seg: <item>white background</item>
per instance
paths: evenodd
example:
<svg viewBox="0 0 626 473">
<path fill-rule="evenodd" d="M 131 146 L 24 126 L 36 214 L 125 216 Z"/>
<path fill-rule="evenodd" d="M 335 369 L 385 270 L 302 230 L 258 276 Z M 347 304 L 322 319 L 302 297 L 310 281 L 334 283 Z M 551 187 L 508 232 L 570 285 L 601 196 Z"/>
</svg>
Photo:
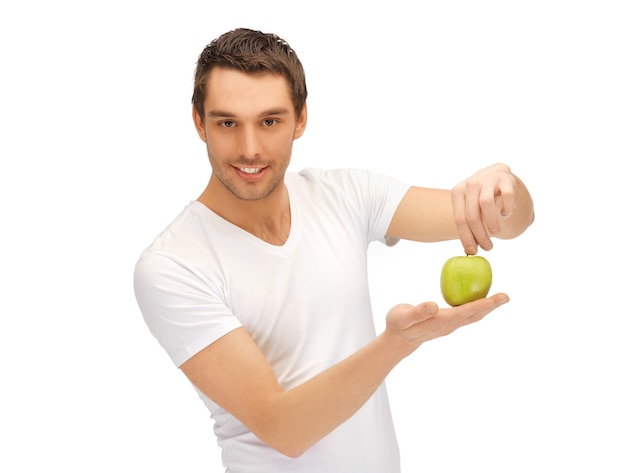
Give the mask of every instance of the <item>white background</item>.
<svg viewBox="0 0 626 473">
<path fill-rule="evenodd" d="M 3 2 L 0 8 L 0 197 L 2 229 L 0 360 L 3 384 L 0 394 L 1 472 L 221 471 L 210 417 L 193 391 L 146 329 L 132 293 L 132 269 L 141 250 L 204 186 L 210 172 L 203 145 L 193 131 L 189 106 L 195 59 L 207 42 L 227 30 L 241 26 L 275 32 L 294 46 L 306 68 L 309 88 L 309 128 L 295 146 L 292 167 L 367 167 L 424 186 L 450 187 L 485 165 L 502 160 L 524 179 L 535 198 L 537 221 L 520 239 L 497 243 L 488 256 L 494 270 L 493 292 L 507 291 L 512 301 L 480 323 L 423 346 L 388 377 L 388 384 L 405 472 L 481 472 L 626 471 L 624 302 L 625 284 L 623 246 L 626 109 L 626 18 L 615 1 L 539 1 L 343 2 L 59 1 Z M 371 251 L 372 298 L 380 327 L 390 306 L 401 302 L 442 301 L 438 286 L 439 269 L 447 257 L 463 252 L 459 242 L 423 245 L 403 242 L 391 250 L 375 244 Z"/>
</svg>

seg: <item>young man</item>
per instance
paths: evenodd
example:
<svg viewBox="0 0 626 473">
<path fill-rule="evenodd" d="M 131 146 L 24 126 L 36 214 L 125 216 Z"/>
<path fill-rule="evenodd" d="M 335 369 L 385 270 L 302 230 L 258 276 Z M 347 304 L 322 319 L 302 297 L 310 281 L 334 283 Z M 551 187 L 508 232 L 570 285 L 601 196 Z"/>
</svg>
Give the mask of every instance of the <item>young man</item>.
<svg viewBox="0 0 626 473">
<path fill-rule="evenodd" d="M 192 383 L 212 414 L 226 472 L 399 473 L 400 461 L 384 381 L 394 366 L 425 342 L 479 320 L 509 300 L 504 293 L 453 308 L 439 308 L 434 302 L 393 307 L 387 315 L 385 331 L 376 336 L 368 292 L 367 247 L 375 239 L 391 245 L 401 239 L 426 242 L 459 238 L 468 254 L 492 248 L 491 236 L 515 238 L 533 222 L 533 202 L 523 183 L 502 163 L 482 170 L 450 191 L 415 187 L 367 171 L 306 169 L 298 173 L 288 172 L 293 141 L 303 135 L 307 121 L 305 73 L 294 51 L 277 36 L 240 28 L 222 35 L 207 46 L 198 59 L 192 103 L 193 120 L 200 138 L 206 143 L 212 174 L 207 186 L 142 254 L 135 268 L 135 295 L 149 329 Z"/>
</svg>

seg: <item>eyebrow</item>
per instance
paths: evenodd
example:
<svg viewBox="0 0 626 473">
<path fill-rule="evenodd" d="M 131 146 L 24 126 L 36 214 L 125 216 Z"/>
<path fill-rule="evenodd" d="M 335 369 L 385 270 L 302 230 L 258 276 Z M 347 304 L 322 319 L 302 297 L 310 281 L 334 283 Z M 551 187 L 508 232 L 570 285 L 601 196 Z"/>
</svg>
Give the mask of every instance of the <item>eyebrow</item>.
<svg viewBox="0 0 626 473">
<path fill-rule="evenodd" d="M 210 110 L 206 113 L 208 118 L 226 118 L 235 117 L 237 114 L 222 110 Z M 289 113 L 289 110 L 286 108 L 273 108 L 262 112 L 258 115 L 262 117 L 280 115 L 284 115 Z"/>
</svg>

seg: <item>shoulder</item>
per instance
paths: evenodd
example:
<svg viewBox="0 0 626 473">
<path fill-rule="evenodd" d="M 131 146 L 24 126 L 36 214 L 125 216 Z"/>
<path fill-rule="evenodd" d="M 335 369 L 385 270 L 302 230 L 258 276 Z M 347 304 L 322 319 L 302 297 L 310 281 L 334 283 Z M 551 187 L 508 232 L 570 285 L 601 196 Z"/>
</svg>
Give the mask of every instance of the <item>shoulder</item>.
<svg viewBox="0 0 626 473">
<path fill-rule="evenodd" d="M 207 243 L 211 234 L 216 233 L 214 229 L 215 225 L 213 215 L 200 203 L 192 201 L 163 229 L 141 253 L 135 265 L 135 280 L 153 283 L 160 278 L 172 276 L 197 272 L 196 266 L 198 261 L 206 257 L 211 248 Z"/>
<path fill-rule="evenodd" d="M 363 169 L 353 168 L 341 168 L 326 170 L 315 168 L 306 168 L 296 173 L 289 173 L 287 179 L 288 186 L 295 188 L 302 188 L 308 191 L 316 190 L 322 190 L 341 193 L 349 196 L 368 195 L 376 194 L 399 193 L 403 195 L 410 186 L 406 183 L 386 175 Z"/>
<path fill-rule="evenodd" d="M 306 167 L 297 172 L 291 172 L 287 174 L 288 179 L 303 182 L 318 182 L 323 183 L 340 182 L 346 179 L 365 179 L 372 174 L 371 172 L 363 169 L 351 168 L 346 168 L 324 169 L 312 167 Z"/>
<path fill-rule="evenodd" d="M 385 182 L 390 183 L 394 181 L 392 178 L 363 169 L 351 168 L 324 169 L 309 167 L 296 172 L 287 173 L 287 183 L 293 186 L 308 187 L 333 187 L 346 188 L 363 187 L 368 185 L 373 182 Z"/>
<path fill-rule="evenodd" d="M 202 204 L 196 201 L 191 201 L 154 239 L 143 251 L 141 255 L 142 258 L 151 254 L 165 254 L 172 253 L 177 254 L 192 251 L 198 247 L 199 240 L 205 237 L 207 233 L 211 233 L 211 229 L 217 224 L 218 220 L 214 214 Z"/>
</svg>

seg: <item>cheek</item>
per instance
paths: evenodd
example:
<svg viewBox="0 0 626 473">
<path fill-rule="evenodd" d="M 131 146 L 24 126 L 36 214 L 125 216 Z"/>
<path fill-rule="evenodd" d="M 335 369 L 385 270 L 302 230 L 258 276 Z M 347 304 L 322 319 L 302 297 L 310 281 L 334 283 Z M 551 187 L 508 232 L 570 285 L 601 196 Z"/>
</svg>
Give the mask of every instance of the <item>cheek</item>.
<svg viewBox="0 0 626 473">
<path fill-rule="evenodd" d="M 271 150 L 272 154 L 276 156 L 290 156 L 293 145 L 293 135 L 285 133 L 275 137 L 268 144 L 268 150 Z"/>
<path fill-rule="evenodd" d="M 230 140 L 216 134 L 207 134 L 207 139 L 206 143 L 208 152 L 210 155 L 215 157 L 227 155 L 232 153 L 232 151 L 235 147 L 235 140 L 231 139 Z"/>
</svg>

